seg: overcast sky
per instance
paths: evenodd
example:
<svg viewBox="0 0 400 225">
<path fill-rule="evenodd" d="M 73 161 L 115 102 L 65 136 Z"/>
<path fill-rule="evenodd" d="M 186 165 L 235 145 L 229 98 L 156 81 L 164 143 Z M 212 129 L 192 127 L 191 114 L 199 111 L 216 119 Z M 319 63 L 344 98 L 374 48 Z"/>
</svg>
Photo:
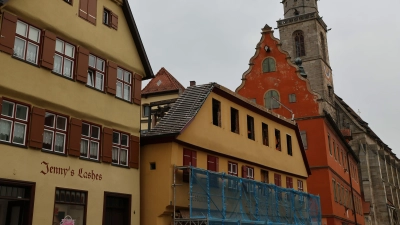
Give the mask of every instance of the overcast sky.
<svg viewBox="0 0 400 225">
<path fill-rule="evenodd" d="M 266 23 L 276 29 L 276 21 L 283 17 L 283 9 L 280 0 L 129 0 L 144 45 L 155 75 L 163 66 L 185 86 L 189 86 L 189 81 L 194 80 L 199 84 L 216 82 L 234 91 L 240 84 L 242 75 L 248 68 L 248 62 L 255 52 L 255 47 L 261 37 L 261 29 Z M 331 66 L 333 71 L 335 93 L 346 101 L 356 112 L 360 110 L 362 119 L 366 121 L 375 133 L 400 157 L 400 117 L 399 113 L 400 81 L 400 0 L 318 0 L 320 15 L 331 30 L 328 34 L 328 46 Z M 279 38 L 279 31 L 275 30 L 274 36 Z"/>
</svg>

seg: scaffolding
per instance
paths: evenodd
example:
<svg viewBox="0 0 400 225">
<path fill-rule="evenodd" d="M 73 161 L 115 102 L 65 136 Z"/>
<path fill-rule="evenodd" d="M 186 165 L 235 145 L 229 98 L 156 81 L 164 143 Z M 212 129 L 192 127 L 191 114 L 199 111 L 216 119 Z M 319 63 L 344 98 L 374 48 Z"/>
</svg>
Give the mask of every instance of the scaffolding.
<svg viewBox="0 0 400 225">
<path fill-rule="evenodd" d="M 174 172 L 174 181 L 173 185 L 174 191 L 174 225 L 225 225 L 256 224 L 279 225 L 321 225 L 321 220 L 320 197 L 292 189 L 283 188 L 275 185 L 229 175 L 224 173 L 219 173 L 188 166 L 189 167 L 175 167 Z M 176 202 L 176 169 L 180 169 L 189 175 L 189 213 L 188 218 L 176 218 L 175 212 Z"/>
</svg>

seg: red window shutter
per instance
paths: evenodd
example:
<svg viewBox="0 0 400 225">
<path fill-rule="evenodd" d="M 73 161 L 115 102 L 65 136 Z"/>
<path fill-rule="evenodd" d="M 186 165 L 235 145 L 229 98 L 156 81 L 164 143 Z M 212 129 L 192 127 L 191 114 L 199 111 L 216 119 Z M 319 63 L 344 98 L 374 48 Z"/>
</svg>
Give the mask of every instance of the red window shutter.
<svg viewBox="0 0 400 225">
<path fill-rule="evenodd" d="M 134 103 L 140 105 L 141 101 L 141 81 L 142 77 L 140 75 L 136 74 L 134 74 L 134 84 L 132 94 L 133 94 L 132 98 Z"/>
<path fill-rule="evenodd" d="M 88 16 L 88 0 L 80 0 L 79 9 L 79 16 L 84 19 L 87 20 Z"/>
<path fill-rule="evenodd" d="M 196 151 L 192 151 L 192 157 L 191 164 L 193 167 L 197 167 L 197 152 Z"/>
<path fill-rule="evenodd" d="M 192 154 L 191 153 L 192 151 L 187 149 L 183 149 L 183 166 L 187 166 L 191 165 Z"/>
<path fill-rule="evenodd" d="M 82 129 L 82 121 L 78 119 L 74 118 L 71 118 L 70 123 L 69 145 L 68 153 L 69 155 L 79 157 L 80 155 L 80 148 Z"/>
<path fill-rule="evenodd" d="M 77 80 L 86 84 L 87 82 L 88 69 L 89 59 L 89 51 L 81 46 L 79 46 L 78 53 L 78 60 L 76 74 L 76 78 Z"/>
<path fill-rule="evenodd" d="M 132 168 L 139 169 L 139 154 L 140 146 L 139 137 L 138 137 L 131 135 L 130 144 L 130 148 L 129 167 Z"/>
<path fill-rule="evenodd" d="M 88 0 L 88 15 L 87 20 L 92 23 L 95 24 L 96 24 L 97 12 L 97 0 Z"/>
<path fill-rule="evenodd" d="M 207 159 L 207 170 L 215 171 L 214 170 L 213 166 L 214 162 L 212 160 L 212 156 L 209 156 L 208 154 Z"/>
<path fill-rule="evenodd" d="M 105 127 L 104 126 L 103 133 L 103 147 L 102 158 L 102 162 L 111 163 L 112 161 L 112 146 L 113 130 L 109 128 Z"/>
<path fill-rule="evenodd" d="M 47 30 L 43 32 L 43 47 L 41 59 L 41 66 L 51 70 L 53 70 L 54 59 L 56 40 L 56 35 Z"/>
<path fill-rule="evenodd" d="M 3 105 L 2 97 L 0 97 L 0 115 L 2 111 L 2 103 Z"/>
<path fill-rule="evenodd" d="M 247 166 L 242 166 L 242 176 L 243 178 L 247 178 L 248 177 L 248 173 Z"/>
<path fill-rule="evenodd" d="M 40 149 L 42 148 L 43 144 L 44 123 L 45 119 L 45 110 L 37 107 L 33 107 L 31 117 L 31 121 L 30 137 L 29 146 L 33 148 Z"/>
<path fill-rule="evenodd" d="M 118 17 L 115 13 L 111 13 L 111 27 L 117 30 L 118 28 Z"/>
<path fill-rule="evenodd" d="M 2 24 L 0 34 L 0 51 L 6 52 L 7 53 L 13 55 L 13 51 L 15 38 L 16 28 L 17 17 L 9 13 L 5 12 L 3 13 L 3 17 Z"/>
<path fill-rule="evenodd" d="M 116 93 L 117 72 L 117 64 L 111 61 L 108 61 L 107 74 L 107 92 L 110 94 L 115 95 Z"/>
<path fill-rule="evenodd" d="M 219 158 L 217 157 L 215 157 L 215 172 L 219 172 Z"/>
</svg>

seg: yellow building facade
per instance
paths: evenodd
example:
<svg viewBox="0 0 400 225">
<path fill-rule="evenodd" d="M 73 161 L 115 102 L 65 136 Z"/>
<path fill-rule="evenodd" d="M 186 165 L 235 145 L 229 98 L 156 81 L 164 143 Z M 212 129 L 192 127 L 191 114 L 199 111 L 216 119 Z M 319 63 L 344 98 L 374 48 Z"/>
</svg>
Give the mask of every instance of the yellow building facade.
<svg viewBox="0 0 400 225">
<path fill-rule="evenodd" d="M 194 208 L 190 209 L 193 201 L 202 201 L 191 192 L 188 178 L 187 169 L 179 170 L 184 166 L 191 166 L 212 172 L 221 176 L 227 175 L 234 177 L 257 181 L 295 190 L 307 192 L 307 185 L 306 180 L 310 172 L 299 132 L 295 123 L 284 118 L 280 118 L 263 108 L 217 84 L 189 86 L 183 94 L 179 97 L 166 116 L 162 118 L 158 125 L 141 137 L 141 212 L 142 224 L 171 224 L 173 217 L 190 219 L 189 214 Z M 221 191 L 221 183 L 218 183 L 215 191 Z M 202 181 L 189 181 L 194 186 Z M 223 208 L 221 204 L 217 204 L 219 208 Z"/>
<path fill-rule="evenodd" d="M 27 225 L 36 224 L 59 224 L 63 221 L 73 220 L 75 225 L 96 224 L 140 224 L 139 155 L 141 80 L 154 77 L 137 30 L 128 2 L 121 0 L 80 0 L 34 1 L 10 0 L 0 2 L 0 139 L 0 225 L 11 224 Z"/>
</svg>

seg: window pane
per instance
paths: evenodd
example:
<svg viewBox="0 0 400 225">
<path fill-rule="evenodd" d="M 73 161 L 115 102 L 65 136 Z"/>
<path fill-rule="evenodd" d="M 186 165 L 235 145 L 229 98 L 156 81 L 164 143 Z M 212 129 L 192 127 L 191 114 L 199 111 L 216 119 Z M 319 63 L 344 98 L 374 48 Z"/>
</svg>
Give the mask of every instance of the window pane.
<svg viewBox="0 0 400 225">
<path fill-rule="evenodd" d="M 99 127 L 93 126 L 92 127 L 92 131 L 91 135 L 92 133 L 91 137 L 94 138 L 99 139 L 100 134 L 100 130 Z"/>
<path fill-rule="evenodd" d="M 14 105 L 15 104 L 5 101 L 3 101 L 2 104 L 2 110 L 1 114 L 6 116 L 13 117 Z"/>
<path fill-rule="evenodd" d="M 120 144 L 119 140 L 120 138 L 119 133 L 115 132 L 113 132 L 113 143 L 116 144 Z"/>
<path fill-rule="evenodd" d="M 127 150 L 124 149 L 120 149 L 120 164 L 123 165 L 127 165 Z"/>
<path fill-rule="evenodd" d="M 27 29 L 27 25 L 19 21 L 17 21 L 16 33 L 22 36 L 26 37 Z"/>
<path fill-rule="evenodd" d="M 25 140 L 25 132 L 26 126 L 25 124 L 15 123 L 14 126 L 13 139 L 13 143 L 24 144 Z"/>
<path fill-rule="evenodd" d="M 98 150 L 99 144 L 98 142 L 91 142 L 90 145 L 90 158 L 95 159 L 97 159 L 98 154 Z"/>
<path fill-rule="evenodd" d="M 124 93 L 124 98 L 125 100 L 130 101 L 131 99 L 131 87 L 129 85 L 125 84 L 124 85 L 124 90 L 123 95 Z"/>
<path fill-rule="evenodd" d="M 81 139 L 80 151 L 80 155 L 84 157 L 88 157 L 87 152 L 88 154 L 89 141 L 85 139 Z"/>
<path fill-rule="evenodd" d="M 45 126 L 52 127 L 53 129 L 54 125 L 55 115 L 50 113 L 46 113 L 45 116 Z"/>
<path fill-rule="evenodd" d="M 69 60 L 70 59 L 65 58 L 64 63 L 64 71 L 63 75 L 67 77 L 72 78 L 73 65 L 73 61 Z"/>
<path fill-rule="evenodd" d="M 53 224 L 60 224 L 62 220 L 63 220 L 65 215 L 69 215 L 74 220 L 74 224 L 75 224 L 79 225 L 84 224 L 84 218 L 85 206 L 81 205 L 58 204 L 56 203 L 54 207 L 55 207 L 54 211 L 59 213 L 53 216 Z"/>
<path fill-rule="evenodd" d="M 25 49 L 25 41 L 21 39 L 17 38 L 15 38 L 14 49 L 14 56 L 24 59 Z"/>
<path fill-rule="evenodd" d="M 28 43 L 27 53 L 26 55 L 26 59 L 28 62 L 35 63 L 36 65 L 37 59 L 38 46 L 30 43 Z"/>
<path fill-rule="evenodd" d="M 10 121 L 2 120 L 1 118 L 0 123 L 0 139 L 1 141 L 5 141 L 10 142 L 10 135 L 12 122 Z"/>
<path fill-rule="evenodd" d="M 112 152 L 112 162 L 114 163 L 118 163 L 118 151 L 119 149 L 115 147 L 113 147 Z"/>
<path fill-rule="evenodd" d="M 96 68 L 101 71 L 104 72 L 104 60 L 98 59 L 97 60 Z"/>
<path fill-rule="evenodd" d="M 53 132 L 46 130 L 45 129 L 43 136 L 43 143 L 42 148 L 48 150 L 52 150 L 53 136 Z"/>
<path fill-rule="evenodd" d="M 96 57 L 92 55 L 89 55 L 89 66 L 90 66 L 94 68 L 95 68 Z"/>
<path fill-rule="evenodd" d="M 101 90 L 103 90 L 103 74 L 97 73 L 96 72 L 96 77 L 95 82 L 96 80 L 96 84 L 95 88 Z"/>
<path fill-rule="evenodd" d="M 89 132 L 90 126 L 87 124 L 83 123 L 82 126 L 82 135 L 87 136 L 89 136 Z"/>
<path fill-rule="evenodd" d="M 65 135 L 66 134 L 56 133 L 54 150 L 57 152 L 59 152 L 63 153 L 64 151 Z"/>
<path fill-rule="evenodd" d="M 58 39 L 56 41 L 56 49 L 54 49 L 58 52 L 63 54 L 64 52 L 64 48 L 63 50 L 64 46 L 64 42 Z"/>
<path fill-rule="evenodd" d="M 123 80 L 123 70 L 119 68 L 117 70 L 117 78 L 121 80 Z"/>
<path fill-rule="evenodd" d="M 124 76 L 124 81 L 130 83 L 131 83 L 131 74 L 130 73 L 125 71 Z"/>
<path fill-rule="evenodd" d="M 93 87 L 94 85 L 94 83 L 93 79 L 94 79 L 93 75 L 93 71 L 90 71 L 89 69 L 88 74 L 87 81 L 87 85 Z"/>
<path fill-rule="evenodd" d="M 56 124 L 56 128 L 62 130 L 66 130 L 66 126 L 67 120 L 65 117 L 62 117 L 58 116 L 57 119 Z"/>
<path fill-rule="evenodd" d="M 66 43 L 65 46 L 65 55 L 69 57 L 74 58 L 74 54 L 75 48 L 74 46 Z"/>
<path fill-rule="evenodd" d="M 116 95 L 117 97 L 122 98 L 122 83 L 121 82 L 117 82 L 116 89 Z"/>
<path fill-rule="evenodd" d="M 128 139 L 129 139 L 127 135 L 122 134 L 121 137 L 121 145 L 126 146 L 128 146 Z"/>
<path fill-rule="evenodd" d="M 17 119 L 25 120 L 26 122 L 27 118 L 27 107 L 21 105 L 17 105 L 16 116 Z"/>
<path fill-rule="evenodd" d="M 39 42 L 40 32 L 39 30 L 33 27 L 30 27 L 29 30 L 29 36 L 28 38 L 33 41 L 38 42 Z"/>
<path fill-rule="evenodd" d="M 60 74 L 63 72 L 61 71 L 63 60 L 62 62 L 62 57 L 56 54 L 54 57 L 54 60 L 53 71 Z"/>
</svg>

